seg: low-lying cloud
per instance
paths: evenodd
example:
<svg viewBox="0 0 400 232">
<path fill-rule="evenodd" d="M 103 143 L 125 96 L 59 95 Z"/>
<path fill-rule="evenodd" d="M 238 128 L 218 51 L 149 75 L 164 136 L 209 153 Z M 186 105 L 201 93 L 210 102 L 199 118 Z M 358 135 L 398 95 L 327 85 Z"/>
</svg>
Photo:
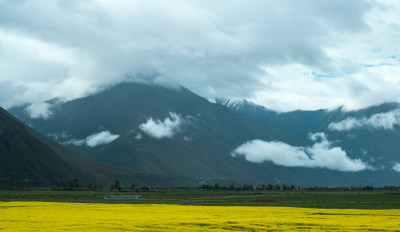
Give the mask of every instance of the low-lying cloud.
<svg viewBox="0 0 400 232">
<path fill-rule="evenodd" d="M 358 159 L 350 159 L 345 152 L 339 147 L 333 147 L 330 141 L 328 141 L 324 133 L 318 133 L 310 135 L 310 137 L 315 143 L 312 147 L 298 147 L 289 145 L 279 141 L 271 141 L 271 142 L 259 140 L 252 140 L 238 147 L 232 152 L 232 156 L 236 157 L 237 156 L 243 155 L 247 161 L 258 163 L 261 163 L 266 161 L 270 161 L 278 165 L 289 167 L 327 168 L 328 169 L 340 171 L 353 172 L 361 171 L 366 169 L 370 169 L 369 165 Z"/>
<path fill-rule="evenodd" d="M 133 138 L 136 140 L 140 140 L 142 138 L 142 134 L 140 133 L 136 133 L 135 137 Z"/>
<path fill-rule="evenodd" d="M 94 147 L 98 145 L 110 143 L 115 140 L 120 136 L 118 135 L 114 135 L 109 132 L 111 131 L 104 131 L 99 133 L 91 135 L 86 138 L 86 145 L 90 147 Z"/>
<path fill-rule="evenodd" d="M 400 163 L 397 163 L 393 166 L 393 170 L 400 173 Z"/>
<path fill-rule="evenodd" d="M 86 140 L 84 139 L 76 139 L 74 138 L 67 141 L 63 142 L 60 143 L 65 145 L 69 145 L 71 144 L 76 146 L 80 146 L 86 143 Z"/>
<path fill-rule="evenodd" d="M 79 139 L 81 140 L 76 139 L 72 139 L 68 141 L 63 143 L 64 144 L 72 144 L 76 146 L 80 146 L 84 144 L 85 144 L 90 147 L 95 147 L 99 145 L 106 144 L 110 143 L 119 138 L 119 135 L 111 134 L 111 132 L 109 131 L 104 131 L 97 133 L 89 136 L 84 139 Z"/>
<path fill-rule="evenodd" d="M 51 107 L 52 106 L 48 103 L 44 102 L 41 102 L 37 103 L 33 103 L 29 105 L 26 109 L 31 118 L 39 118 L 48 119 L 51 115 L 52 114 L 50 109 Z"/>
<path fill-rule="evenodd" d="M 349 117 L 339 122 L 329 124 L 328 128 L 333 131 L 348 131 L 353 129 L 362 128 L 367 128 L 376 130 L 381 129 L 389 130 L 393 130 L 395 125 L 400 125 L 400 109 L 395 110 L 383 113 L 374 114 L 368 118 L 365 117 L 358 119 L 351 117 Z"/>
<path fill-rule="evenodd" d="M 179 114 L 172 112 L 170 112 L 168 116 L 162 121 L 158 119 L 154 120 L 150 117 L 146 122 L 140 125 L 139 124 L 139 129 L 144 133 L 151 137 L 152 138 L 159 139 L 166 138 L 170 138 L 174 135 L 180 131 L 183 124 L 186 123 L 186 119 L 184 118 Z"/>
</svg>

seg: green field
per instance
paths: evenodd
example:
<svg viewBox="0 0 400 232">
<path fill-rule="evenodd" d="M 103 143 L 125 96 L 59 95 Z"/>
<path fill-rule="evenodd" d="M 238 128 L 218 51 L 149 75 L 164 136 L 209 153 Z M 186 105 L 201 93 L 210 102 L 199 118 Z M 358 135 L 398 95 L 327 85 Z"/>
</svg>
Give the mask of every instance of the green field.
<svg viewBox="0 0 400 232">
<path fill-rule="evenodd" d="M 33 190 L 0 190 L 0 201 L 38 201 L 61 202 L 105 203 L 153 204 L 170 204 L 193 205 L 218 205 L 241 206 L 279 206 L 300 207 L 323 208 L 343 208 L 366 209 L 400 209 L 400 192 L 366 191 L 288 191 L 208 191 L 192 189 L 163 189 L 147 192 L 107 192 L 91 191 Z M 132 200 L 106 200 L 103 196 L 112 194 L 135 194 L 142 195 L 142 199 Z"/>
</svg>

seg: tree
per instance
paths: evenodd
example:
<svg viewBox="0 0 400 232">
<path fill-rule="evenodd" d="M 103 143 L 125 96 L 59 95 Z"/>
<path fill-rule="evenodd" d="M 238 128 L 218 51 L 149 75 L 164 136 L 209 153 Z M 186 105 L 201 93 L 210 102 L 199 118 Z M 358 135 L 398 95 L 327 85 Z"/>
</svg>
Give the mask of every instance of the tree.
<svg viewBox="0 0 400 232">
<path fill-rule="evenodd" d="M 150 189 L 148 188 L 150 187 L 144 186 L 140 189 L 144 192 L 149 192 Z"/>
<path fill-rule="evenodd" d="M 111 190 L 116 191 L 114 190 L 121 191 L 122 189 L 122 188 L 119 181 L 117 180 L 116 179 L 113 185 L 112 183 Z"/>
</svg>

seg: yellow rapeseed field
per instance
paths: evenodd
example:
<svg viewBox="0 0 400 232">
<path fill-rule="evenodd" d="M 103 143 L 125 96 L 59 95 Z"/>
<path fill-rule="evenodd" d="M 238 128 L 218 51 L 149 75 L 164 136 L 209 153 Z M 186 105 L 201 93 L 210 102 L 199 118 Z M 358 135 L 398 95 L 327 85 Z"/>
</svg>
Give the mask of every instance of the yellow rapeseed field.
<svg viewBox="0 0 400 232">
<path fill-rule="evenodd" d="M 111 204 L 63 203 L 35 202 L 0 202 L 0 231 L 291 231 L 400 231 L 400 210 L 366 210 L 344 209 L 322 209 L 275 207 L 227 206 L 191 206 L 175 205 Z"/>
</svg>

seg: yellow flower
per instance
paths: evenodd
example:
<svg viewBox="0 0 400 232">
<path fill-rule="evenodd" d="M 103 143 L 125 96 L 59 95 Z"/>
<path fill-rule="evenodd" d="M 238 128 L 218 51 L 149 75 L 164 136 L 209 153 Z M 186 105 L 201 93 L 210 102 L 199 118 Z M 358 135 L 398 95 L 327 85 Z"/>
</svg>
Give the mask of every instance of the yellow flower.
<svg viewBox="0 0 400 232">
<path fill-rule="evenodd" d="M 115 204 L 60 203 L 38 202 L 0 202 L 0 231 L 314 231 L 396 231 L 400 230 L 400 210 L 370 210 L 348 209 L 322 209 L 274 207 L 224 206 L 195 206 L 173 205 Z"/>
</svg>

